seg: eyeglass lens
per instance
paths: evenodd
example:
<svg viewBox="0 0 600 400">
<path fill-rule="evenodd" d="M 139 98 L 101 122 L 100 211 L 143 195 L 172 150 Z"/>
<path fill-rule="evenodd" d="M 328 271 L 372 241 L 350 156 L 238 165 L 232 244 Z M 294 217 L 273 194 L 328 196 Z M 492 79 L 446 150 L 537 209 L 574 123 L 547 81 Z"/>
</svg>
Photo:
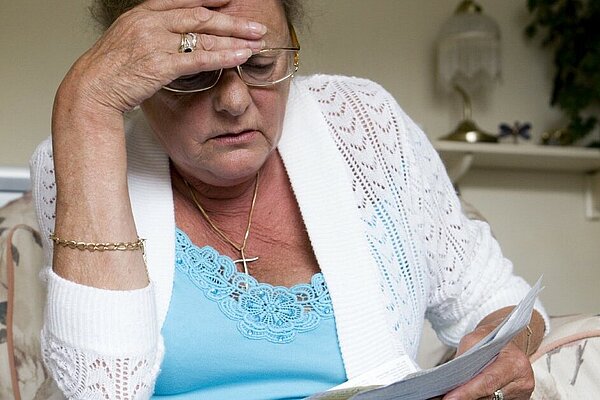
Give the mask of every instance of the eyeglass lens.
<svg viewBox="0 0 600 400">
<path fill-rule="evenodd" d="M 272 84 L 287 78 L 295 72 L 295 63 L 296 51 L 287 49 L 266 49 L 252 56 L 243 64 L 239 66 L 238 70 L 242 79 L 246 84 L 259 86 Z M 167 88 L 182 92 L 189 91 L 196 91 L 210 88 L 216 84 L 221 74 L 221 70 L 214 70 L 180 77 L 169 84 Z"/>
</svg>

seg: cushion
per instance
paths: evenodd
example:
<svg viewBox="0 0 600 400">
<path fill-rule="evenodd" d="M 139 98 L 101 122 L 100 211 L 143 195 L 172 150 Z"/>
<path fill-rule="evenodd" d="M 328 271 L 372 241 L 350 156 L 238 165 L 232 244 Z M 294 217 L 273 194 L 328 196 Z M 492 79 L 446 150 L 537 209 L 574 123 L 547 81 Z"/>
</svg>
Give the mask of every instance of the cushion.
<svg viewBox="0 0 600 400">
<path fill-rule="evenodd" d="M 531 356 L 531 360 L 536 378 L 536 387 L 531 399 L 540 400 L 569 399 L 592 399 L 600 397 L 600 315 L 575 315 L 563 317 L 552 317 L 552 331 L 545 338 L 537 352 Z"/>
<path fill-rule="evenodd" d="M 38 277 L 43 261 L 41 242 L 32 201 L 31 194 L 25 195 L 0 208 L 0 398 L 9 400 L 14 398 L 33 399 L 42 383 L 46 380 L 47 374 L 42 363 L 39 333 L 41 329 L 45 296 L 45 288 Z M 20 396 L 14 396 L 15 386 Z"/>
</svg>

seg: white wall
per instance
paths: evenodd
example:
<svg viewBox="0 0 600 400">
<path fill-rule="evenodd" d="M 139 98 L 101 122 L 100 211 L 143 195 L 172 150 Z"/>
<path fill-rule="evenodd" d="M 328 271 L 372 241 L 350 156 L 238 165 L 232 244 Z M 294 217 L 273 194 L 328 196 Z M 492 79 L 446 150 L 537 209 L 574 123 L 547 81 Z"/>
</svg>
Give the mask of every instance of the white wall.
<svg viewBox="0 0 600 400">
<path fill-rule="evenodd" d="M 434 80 L 434 42 L 440 25 L 453 11 L 459 0 L 306 0 L 312 23 L 300 36 L 302 47 L 302 73 L 327 72 L 368 77 L 384 85 L 433 139 L 452 129 L 460 116 L 459 102 L 453 97 L 437 92 Z M 489 220 L 506 253 L 514 261 L 517 272 L 533 282 L 543 271 L 546 285 L 542 297 L 553 314 L 581 311 L 600 312 L 600 298 L 595 287 L 600 281 L 600 222 L 585 221 L 583 214 L 583 177 L 574 175 L 489 171 L 471 171 L 460 184 L 464 196 L 482 210 Z M 53 93 L 69 66 L 92 41 L 94 34 L 86 13 L 88 2 L 79 0 L 20 0 L 0 4 L 0 76 L 3 82 L 0 97 L 0 165 L 25 165 L 34 146 L 48 134 Z M 548 106 L 552 72 L 550 55 L 525 39 L 522 32 L 527 20 L 526 0 L 480 0 L 484 10 L 499 22 L 503 36 L 503 80 L 489 94 L 475 99 L 474 117 L 483 128 L 494 132 L 499 122 L 531 121 L 537 138 L 545 130 L 560 126 L 562 115 Z"/>
<path fill-rule="evenodd" d="M 66 71 L 74 61 L 87 47 L 94 37 L 93 30 L 88 24 L 87 17 L 88 2 L 77 0 L 52 0 L 48 1 L 32 0 L 0 0 L 0 135 L 2 139 L 0 149 L 0 165 L 11 165 L 26 166 L 29 156 L 37 144 L 50 133 L 50 118 L 53 98 L 57 87 Z"/>
</svg>

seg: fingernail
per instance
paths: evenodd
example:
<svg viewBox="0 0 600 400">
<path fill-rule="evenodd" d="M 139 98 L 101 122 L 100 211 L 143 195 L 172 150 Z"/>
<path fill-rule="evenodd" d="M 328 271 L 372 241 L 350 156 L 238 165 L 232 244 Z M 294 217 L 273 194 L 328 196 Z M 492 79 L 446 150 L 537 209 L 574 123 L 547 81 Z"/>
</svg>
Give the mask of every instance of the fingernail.
<svg viewBox="0 0 600 400">
<path fill-rule="evenodd" d="M 259 40 L 261 41 L 249 41 L 249 47 L 254 51 L 252 52 L 257 52 L 265 48 L 266 44 L 264 40 Z"/>
<path fill-rule="evenodd" d="M 250 21 L 249 23 L 248 21 L 248 27 L 252 32 L 257 34 L 261 36 L 265 34 L 267 32 L 267 28 L 265 25 L 255 22 Z"/>
<path fill-rule="evenodd" d="M 248 59 L 252 54 L 252 50 L 250 49 L 241 49 L 236 51 L 235 52 L 235 56 L 237 59 L 244 60 Z"/>
</svg>

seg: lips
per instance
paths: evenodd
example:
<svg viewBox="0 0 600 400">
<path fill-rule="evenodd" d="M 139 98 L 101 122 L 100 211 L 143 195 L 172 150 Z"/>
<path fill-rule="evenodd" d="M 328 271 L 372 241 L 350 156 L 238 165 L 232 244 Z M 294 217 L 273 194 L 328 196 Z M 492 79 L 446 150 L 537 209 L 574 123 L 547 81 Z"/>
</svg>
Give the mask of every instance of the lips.
<svg viewBox="0 0 600 400">
<path fill-rule="evenodd" d="M 226 133 L 215 136 L 211 140 L 219 142 L 226 144 L 241 144 L 248 141 L 252 140 L 259 132 L 255 130 L 249 129 L 250 130 L 245 130 L 235 133 Z"/>
<path fill-rule="evenodd" d="M 214 138 L 216 138 L 236 137 L 237 136 L 242 135 L 248 132 L 252 132 L 250 130 L 247 130 L 236 133 L 228 133 L 219 135 Z"/>
</svg>

